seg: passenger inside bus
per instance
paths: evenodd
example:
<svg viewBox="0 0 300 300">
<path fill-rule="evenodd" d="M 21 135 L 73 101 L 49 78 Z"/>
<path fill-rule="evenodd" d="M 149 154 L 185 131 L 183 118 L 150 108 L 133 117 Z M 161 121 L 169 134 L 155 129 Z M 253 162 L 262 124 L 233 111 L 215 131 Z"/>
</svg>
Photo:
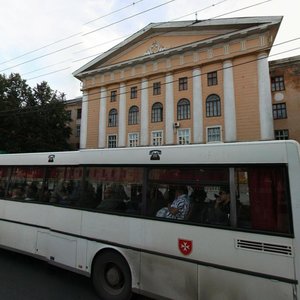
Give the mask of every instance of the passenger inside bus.
<svg viewBox="0 0 300 300">
<path fill-rule="evenodd" d="M 118 186 L 114 185 L 110 186 L 106 186 L 106 187 L 104 191 L 104 195 L 103 199 L 99 205 L 97 207 L 98 209 L 105 210 L 120 211 L 124 211 L 126 207 L 124 202 L 125 198 L 128 198 L 125 193 L 124 189 L 122 189 Z"/>
<path fill-rule="evenodd" d="M 230 207 L 230 194 L 229 190 L 225 188 L 226 189 L 221 189 L 218 196 L 215 201 L 214 206 L 214 223 L 219 224 L 225 225 L 229 225 Z"/>
<path fill-rule="evenodd" d="M 11 199 L 16 200 L 22 200 L 24 196 L 24 191 L 22 187 L 16 187 L 12 189 L 11 194 Z"/>
<path fill-rule="evenodd" d="M 180 220 L 183 220 L 187 218 L 190 211 L 190 200 L 188 196 L 188 192 L 186 187 L 184 186 L 177 186 L 175 189 L 175 198 L 172 203 L 171 203 L 166 207 L 163 208 L 158 211 L 156 215 L 157 217 L 161 217 Z"/>
</svg>

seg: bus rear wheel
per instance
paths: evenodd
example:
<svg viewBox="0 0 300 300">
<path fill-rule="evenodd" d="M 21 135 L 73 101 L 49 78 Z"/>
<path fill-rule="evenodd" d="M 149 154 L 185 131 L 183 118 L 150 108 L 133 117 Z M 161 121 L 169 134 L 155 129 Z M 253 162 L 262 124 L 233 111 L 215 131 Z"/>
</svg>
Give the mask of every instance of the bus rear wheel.
<svg viewBox="0 0 300 300">
<path fill-rule="evenodd" d="M 131 298 L 132 292 L 132 281 L 130 269 L 124 257 L 118 253 L 114 251 L 106 251 L 103 253 L 99 254 L 96 258 L 93 266 L 92 277 L 93 284 L 96 291 L 101 300 L 127 300 Z"/>
</svg>

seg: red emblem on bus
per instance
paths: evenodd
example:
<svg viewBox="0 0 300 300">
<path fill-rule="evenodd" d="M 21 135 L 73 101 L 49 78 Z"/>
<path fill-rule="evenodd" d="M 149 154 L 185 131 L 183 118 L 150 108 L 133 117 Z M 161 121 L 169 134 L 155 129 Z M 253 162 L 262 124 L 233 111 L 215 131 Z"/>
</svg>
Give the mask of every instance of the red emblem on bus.
<svg viewBox="0 0 300 300">
<path fill-rule="evenodd" d="M 178 239 L 178 247 L 180 251 L 183 255 L 188 255 L 192 252 L 192 248 L 193 242 L 190 240 Z"/>
</svg>

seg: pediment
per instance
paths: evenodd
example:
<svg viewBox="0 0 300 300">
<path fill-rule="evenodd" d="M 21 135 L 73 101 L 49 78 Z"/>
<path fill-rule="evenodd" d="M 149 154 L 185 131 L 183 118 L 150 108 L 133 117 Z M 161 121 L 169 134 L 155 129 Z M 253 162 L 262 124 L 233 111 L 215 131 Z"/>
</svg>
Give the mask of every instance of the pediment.
<svg viewBox="0 0 300 300">
<path fill-rule="evenodd" d="M 199 22 L 191 21 L 156 23 L 150 24 L 119 44 L 82 67 L 78 70 L 74 72 L 74 76 L 80 77 L 80 74 L 109 66 L 140 59 L 146 59 L 158 53 L 168 52 L 173 49 L 177 49 L 203 41 L 213 41 L 219 38 L 227 37 L 234 34 L 235 36 L 240 33 L 247 34 L 247 30 L 251 30 L 255 29 L 260 30 L 269 26 L 276 25 L 278 30 L 282 17 L 251 17 L 249 18 L 242 18 L 222 19 L 198 21 Z"/>
</svg>

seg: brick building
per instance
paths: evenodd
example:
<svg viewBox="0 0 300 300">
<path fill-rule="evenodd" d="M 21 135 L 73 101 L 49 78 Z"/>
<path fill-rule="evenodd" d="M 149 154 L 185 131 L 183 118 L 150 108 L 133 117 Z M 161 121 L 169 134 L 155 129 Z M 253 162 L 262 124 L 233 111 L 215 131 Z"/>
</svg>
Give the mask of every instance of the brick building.
<svg viewBox="0 0 300 300">
<path fill-rule="evenodd" d="M 276 139 L 293 139 L 300 142 L 300 56 L 296 56 L 273 61 L 269 62 L 271 83 L 272 99 L 275 136 Z"/>
<path fill-rule="evenodd" d="M 70 137 L 69 142 L 73 147 L 75 149 L 79 149 L 80 147 L 80 137 L 81 119 L 82 101 L 82 97 L 78 97 L 78 98 L 68 100 L 66 103 L 66 111 L 68 112 L 71 119 L 70 126 L 72 130 L 72 133 Z"/>
<path fill-rule="evenodd" d="M 274 139 L 274 126 L 272 112 L 272 96 L 270 87 L 269 66 L 267 59 L 281 22 L 282 17 L 250 17 L 212 20 L 157 23 L 150 24 L 121 43 L 93 60 L 74 72 L 74 76 L 82 81 L 83 99 L 82 107 L 80 148 L 123 147 L 145 145 L 162 145 L 196 143 L 266 140 Z"/>
</svg>

